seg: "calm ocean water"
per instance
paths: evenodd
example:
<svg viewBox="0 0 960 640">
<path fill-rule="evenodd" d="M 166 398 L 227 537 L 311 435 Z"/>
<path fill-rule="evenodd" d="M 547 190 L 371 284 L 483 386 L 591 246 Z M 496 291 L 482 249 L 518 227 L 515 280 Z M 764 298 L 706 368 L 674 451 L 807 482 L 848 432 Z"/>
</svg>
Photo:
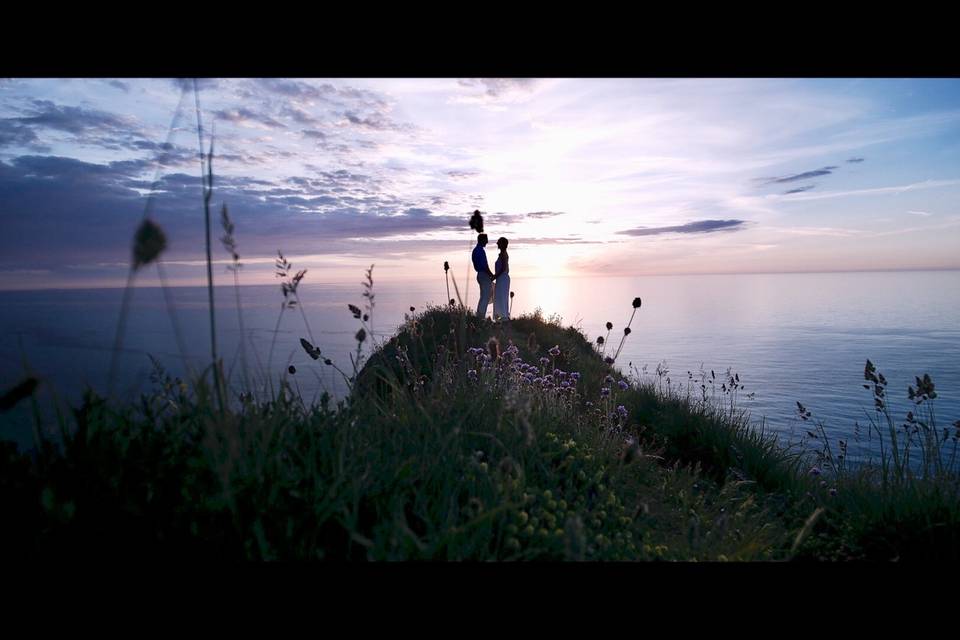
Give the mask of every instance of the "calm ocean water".
<svg viewBox="0 0 960 640">
<path fill-rule="evenodd" d="M 943 427 L 960 418 L 960 271 L 930 272 L 720 275 L 534 279 L 513 276 L 514 315 L 541 307 L 545 316 L 558 313 L 565 323 L 580 327 L 591 339 L 606 334 L 605 322 L 615 323 L 610 342 L 616 347 L 636 296 L 643 300 L 618 363 L 626 373 L 629 362 L 655 380 L 659 364 L 662 384 L 686 386 L 693 374 L 699 391 L 699 370 L 720 377 L 730 368 L 745 386 L 737 404 L 786 440 L 798 438 L 806 426 L 796 419 L 796 401 L 802 402 L 833 436 L 852 437 L 854 421 L 864 424 L 872 410 L 872 393 L 862 388 L 864 362 L 869 357 L 888 378 L 888 396 L 896 418 L 911 408 L 905 393 L 914 376 L 930 373 L 937 387 L 937 420 Z M 75 403 L 86 384 L 105 391 L 122 290 L 63 290 L 0 293 L 0 389 L 7 389 L 24 375 L 24 360 L 62 398 Z M 172 373 L 182 374 L 184 366 L 161 289 L 135 290 L 116 384 L 118 393 L 131 394 L 150 387 L 151 364 L 147 354 L 157 357 Z M 303 281 L 300 298 L 318 346 L 347 371 L 357 325 L 345 305 L 363 305 L 359 285 L 312 285 Z M 299 338 L 308 336 L 299 310 L 284 313 L 273 358 L 273 370 L 283 371 L 290 362 L 299 369 L 293 379 L 307 401 L 326 389 L 342 396 L 344 388 L 330 369 L 309 359 L 299 346 Z M 404 321 L 404 312 L 443 302 L 446 294 L 442 273 L 433 285 L 377 283 L 374 328 L 379 337 L 388 337 Z M 251 369 L 265 366 L 281 300 L 279 284 L 241 288 Z M 188 360 L 202 367 L 210 348 L 205 287 L 171 289 Z M 219 349 L 236 385 L 240 383 L 239 330 L 232 287 L 216 287 Z M 31 445 L 29 406 L 23 402 L 14 411 L 0 415 L 0 436 Z"/>
</svg>

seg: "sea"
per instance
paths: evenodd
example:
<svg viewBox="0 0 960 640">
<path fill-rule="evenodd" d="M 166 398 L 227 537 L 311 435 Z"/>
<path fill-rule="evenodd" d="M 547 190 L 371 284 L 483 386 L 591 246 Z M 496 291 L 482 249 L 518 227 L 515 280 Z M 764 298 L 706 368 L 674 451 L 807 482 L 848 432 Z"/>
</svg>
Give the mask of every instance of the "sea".
<svg viewBox="0 0 960 640">
<path fill-rule="evenodd" d="M 938 428 L 960 421 L 960 271 L 885 272 L 530 278 L 512 276 L 513 316 L 536 311 L 582 330 L 590 340 L 605 336 L 607 355 L 623 343 L 617 365 L 624 375 L 650 382 L 668 391 L 709 401 L 747 413 L 752 424 L 788 444 L 818 445 L 809 435 L 821 426 L 829 438 L 849 441 L 852 457 L 871 455 L 870 423 L 877 420 L 872 389 L 864 389 L 864 367 L 868 358 L 887 379 L 886 401 L 897 424 L 916 406 L 906 397 L 917 376 L 930 375 L 938 397 L 932 403 Z M 86 387 L 118 397 L 134 398 L 154 387 L 155 360 L 173 377 L 201 370 L 210 363 L 211 344 L 207 287 L 134 288 L 111 386 L 109 376 L 124 290 L 120 289 L 0 291 L 0 393 L 32 374 L 42 381 L 38 393 L 47 429 L 53 424 L 51 398 L 62 407 L 77 406 Z M 283 296 L 278 285 L 215 286 L 216 344 L 233 389 L 242 388 L 245 358 L 248 376 L 269 370 L 286 377 L 307 403 L 326 393 L 339 399 L 348 392 L 342 377 L 321 360 L 315 362 L 301 349 L 300 338 L 308 339 L 348 374 L 360 324 L 347 305 L 367 305 L 359 279 L 356 284 L 300 283 L 300 306 L 281 311 Z M 448 299 L 442 274 L 433 282 L 375 281 L 370 346 L 389 338 L 409 315 Z M 23 402 L 0 416 L 0 437 L 29 448 L 33 443 L 31 402 Z M 732 375 L 737 383 L 736 396 L 723 388 Z M 799 417 L 798 402 L 811 414 L 806 421 Z M 475 307 L 477 290 L 474 285 L 469 302 Z M 643 301 L 634 315 L 633 299 Z M 622 333 L 629 320 L 631 333 Z"/>
</svg>

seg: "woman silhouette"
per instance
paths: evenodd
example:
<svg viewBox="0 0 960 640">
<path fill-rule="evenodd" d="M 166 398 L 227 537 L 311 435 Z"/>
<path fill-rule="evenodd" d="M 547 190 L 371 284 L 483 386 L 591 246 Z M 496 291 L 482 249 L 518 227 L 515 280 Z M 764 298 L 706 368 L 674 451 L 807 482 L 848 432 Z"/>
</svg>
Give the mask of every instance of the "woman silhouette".
<svg viewBox="0 0 960 640">
<path fill-rule="evenodd" d="M 509 320 L 509 296 L 510 290 L 509 257 L 506 250 L 508 245 L 508 240 L 504 237 L 500 237 L 497 242 L 500 253 L 495 264 L 494 302 L 493 317 Z"/>
</svg>

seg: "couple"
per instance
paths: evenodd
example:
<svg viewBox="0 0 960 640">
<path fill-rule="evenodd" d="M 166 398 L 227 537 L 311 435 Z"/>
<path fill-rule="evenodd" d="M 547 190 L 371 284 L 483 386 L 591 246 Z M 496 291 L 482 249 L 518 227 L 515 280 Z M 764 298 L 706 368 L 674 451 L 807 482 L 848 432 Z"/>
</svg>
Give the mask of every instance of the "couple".
<svg viewBox="0 0 960 640">
<path fill-rule="evenodd" d="M 477 317 L 486 317 L 486 308 L 493 299 L 493 319 L 500 318 L 504 320 L 509 320 L 509 295 L 510 291 L 509 260 L 507 252 L 508 240 L 504 237 L 499 238 L 497 245 L 500 250 L 499 256 L 495 264 L 496 273 L 490 271 L 485 250 L 488 240 L 486 233 L 479 233 L 477 240 L 477 244 L 472 253 L 472 261 L 477 274 L 477 278 L 480 288 L 480 298 L 477 309 Z"/>
</svg>

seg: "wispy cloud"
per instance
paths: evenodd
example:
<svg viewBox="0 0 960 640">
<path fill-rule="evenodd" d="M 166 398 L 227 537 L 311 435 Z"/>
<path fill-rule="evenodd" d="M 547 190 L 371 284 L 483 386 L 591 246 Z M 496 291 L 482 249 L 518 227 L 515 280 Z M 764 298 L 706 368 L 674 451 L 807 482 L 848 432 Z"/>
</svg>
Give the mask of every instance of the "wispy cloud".
<svg viewBox="0 0 960 640">
<path fill-rule="evenodd" d="M 256 112 L 248 108 L 239 108 L 235 109 L 229 109 L 219 110 L 215 112 L 215 116 L 219 119 L 238 124 L 252 126 L 260 125 L 268 129 L 275 128 L 287 128 L 284 124 L 265 114 Z"/>
<path fill-rule="evenodd" d="M 806 186 L 795 188 L 787 191 L 782 194 L 787 195 L 793 194 L 800 193 L 814 189 L 816 185 L 806 185 Z"/>
<path fill-rule="evenodd" d="M 640 227 L 616 232 L 619 234 L 635 236 L 647 236 L 671 233 L 691 234 L 700 233 L 709 233 L 721 231 L 730 231 L 743 228 L 747 221 L 731 219 L 732 220 L 704 220 L 692 222 L 682 225 L 658 227 Z"/>
<path fill-rule="evenodd" d="M 833 166 L 829 166 L 819 169 L 781 177 L 765 178 L 760 178 L 764 184 L 785 183 L 793 182 L 833 174 L 831 173 L 839 167 Z"/>
<path fill-rule="evenodd" d="M 843 191 L 829 191 L 813 194 L 799 195 L 791 198 L 792 201 L 808 201 L 857 196 L 869 196 L 887 194 L 899 194 L 909 191 L 944 187 L 960 184 L 960 179 L 949 179 L 947 180 L 931 180 L 899 186 L 882 187 Z M 779 196 L 767 196 L 775 198 Z"/>
</svg>

